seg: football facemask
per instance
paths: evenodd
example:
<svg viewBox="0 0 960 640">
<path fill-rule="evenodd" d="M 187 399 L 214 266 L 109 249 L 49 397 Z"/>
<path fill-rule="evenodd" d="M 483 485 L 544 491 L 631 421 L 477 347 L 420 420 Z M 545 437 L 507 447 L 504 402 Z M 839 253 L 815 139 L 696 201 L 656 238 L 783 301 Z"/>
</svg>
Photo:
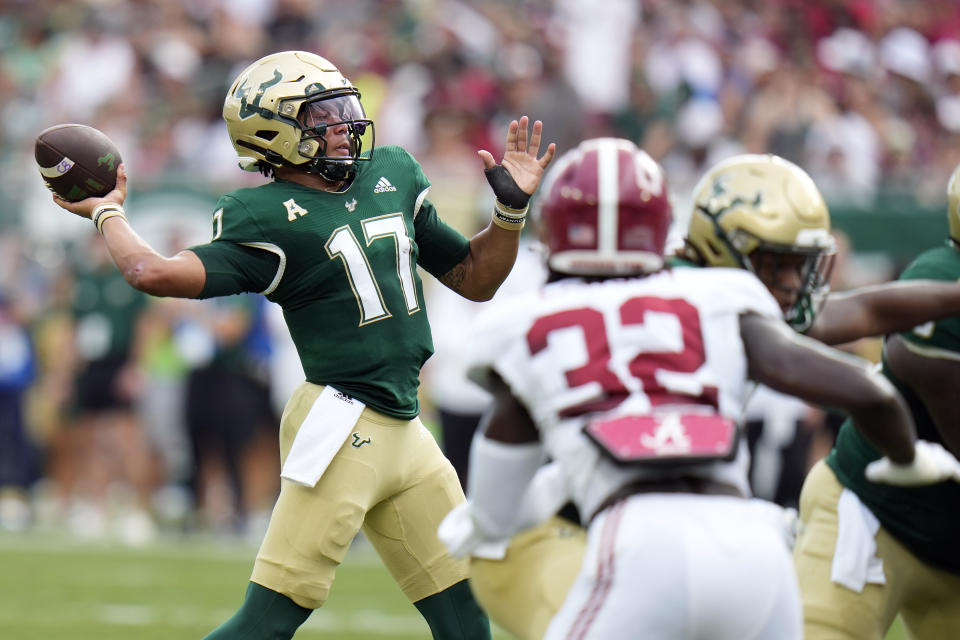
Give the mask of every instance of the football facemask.
<svg viewBox="0 0 960 640">
<path fill-rule="evenodd" d="M 835 257 L 835 250 L 818 250 L 807 253 L 795 252 L 782 253 L 775 250 L 758 249 L 746 258 L 747 268 L 756 274 L 780 304 L 785 320 L 797 331 L 804 332 L 811 326 L 829 291 L 829 280 Z"/>
<path fill-rule="evenodd" d="M 663 170 L 651 157 L 627 139 L 598 138 L 585 141 L 559 158 L 541 188 L 543 198 L 534 209 L 547 255 L 547 265 L 552 271 L 569 275 L 600 276 L 630 275 L 655 271 L 662 267 L 664 246 L 673 215 Z"/>
<path fill-rule="evenodd" d="M 317 173 L 330 180 L 339 181 L 351 176 L 355 170 L 353 162 L 366 159 L 360 156 L 365 149 L 375 147 L 373 122 L 366 118 L 357 92 L 352 89 L 342 93 L 336 92 L 302 102 L 297 119 L 302 128 L 299 155 L 310 158 L 306 171 Z"/>
</svg>

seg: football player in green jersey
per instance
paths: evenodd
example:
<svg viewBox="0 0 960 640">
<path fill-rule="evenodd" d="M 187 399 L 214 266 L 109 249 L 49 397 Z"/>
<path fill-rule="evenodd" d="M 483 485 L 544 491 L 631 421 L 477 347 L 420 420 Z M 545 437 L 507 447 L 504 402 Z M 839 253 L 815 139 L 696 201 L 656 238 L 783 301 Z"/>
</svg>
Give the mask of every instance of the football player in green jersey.
<svg viewBox="0 0 960 640">
<path fill-rule="evenodd" d="M 899 470 L 883 466 L 871 473 L 870 465 L 879 457 L 876 450 L 847 423 L 842 426 L 834 447 L 826 459 L 817 463 L 806 478 L 801 495 L 800 514 L 803 527 L 795 548 L 795 563 L 803 599 L 805 631 L 807 639 L 882 640 L 898 613 L 913 640 L 937 640 L 956 637 L 960 631 L 960 555 L 955 546 L 960 534 L 960 486 L 955 481 L 920 487 L 897 487 L 870 481 L 904 474 Z M 955 314 L 886 337 L 881 372 L 897 387 L 911 408 L 920 438 L 941 443 L 956 455 L 960 450 L 960 318 Z M 955 284 L 960 280 L 960 167 L 956 168 L 948 184 L 949 239 L 946 245 L 920 254 L 902 273 L 899 281 L 936 280 Z"/>
<path fill-rule="evenodd" d="M 467 586 L 467 563 L 451 557 L 435 535 L 441 518 L 464 498 L 455 471 L 418 418 L 418 372 L 433 350 L 417 265 L 466 298 L 478 301 L 490 299 L 514 265 L 528 202 L 556 151 L 553 143 L 539 156 L 543 123 L 522 117 L 509 125 L 504 155 L 499 165 L 488 151 L 479 152 L 496 199 L 491 225 L 468 240 L 444 223 L 426 196 L 430 185 L 417 162 L 400 147 L 374 147 L 374 124 L 365 116 L 358 92 L 330 61 L 308 52 L 290 51 L 265 56 L 245 69 L 230 87 L 222 111 L 242 168 L 275 178 L 260 187 L 237 190 L 222 197 L 213 216 L 213 241 L 165 258 L 143 241 L 125 220 L 126 173 L 121 168 L 116 189 L 105 197 L 73 203 L 54 199 L 61 207 L 96 222 L 118 267 L 132 286 L 153 295 L 204 298 L 254 291 L 281 305 L 307 377 L 286 405 L 280 428 L 281 490 L 240 610 L 208 638 L 290 638 L 312 610 L 325 603 L 337 567 L 361 528 L 402 590 L 425 617 L 435 638 L 490 638 L 489 624 Z"/>
<path fill-rule="evenodd" d="M 827 296 L 827 282 L 834 249 L 830 233 L 829 212 L 815 184 L 800 167 L 774 155 L 741 154 L 719 163 L 706 173 L 694 189 L 693 208 L 683 250 L 673 264 L 750 269 L 758 275 L 781 305 L 786 320 L 796 329 L 827 344 L 841 344 L 858 338 L 905 330 L 928 321 L 960 315 L 960 272 L 951 277 L 940 277 L 929 271 L 917 274 L 915 281 L 888 283 Z M 556 612 L 576 574 L 585 539 L 582 527 L 553 517 L 540 526 L 517 535 L 511 541 L 504 560 L 474 557 L 471 568 L 472 585 L 497 623 L 525 639 L 540 638 L 550 618 Z M 952 188 L 951 232 L 960 238 L 960 185 L 954 180 Z M 526 598 L 503 586 L 516 584 L 518 574 L 537 583 Z M 532 495 L 529 503 L 546 512 L 556 496 Z M 541 192 L 549 199 L 551 177 L 547 178 Z M 543 487 L 556 486 L 544 476 Z M 927 431 L 920 429 L 919 437 L 927 439 Z"/>
</svg>

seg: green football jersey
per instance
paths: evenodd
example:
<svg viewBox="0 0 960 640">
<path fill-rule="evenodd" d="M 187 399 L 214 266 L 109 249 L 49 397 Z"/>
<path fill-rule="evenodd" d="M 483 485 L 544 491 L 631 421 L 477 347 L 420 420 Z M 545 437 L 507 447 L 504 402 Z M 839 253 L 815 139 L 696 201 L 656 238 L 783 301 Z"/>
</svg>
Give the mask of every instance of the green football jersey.
<svg viewBox="0 0 960 640">
<path fill-rule="evenodd" d="M 331 193 L 280 180 L 255 188 L 241 189 L 221 197 L 214 215 L 213 241 L 191 248 L 202 260 L 208 276 L 201 298 L 251 291 L 260 293 L 281 306 L 308 381 L 318 384 L 328 384 L 388 415 L 409 420 L 419 413 L 417 394 L 421 366 L 434 350 L 417 265 L 439 278 L 469 255 L 469 241 L 439 218 L 432 204 L 425 197 L 430 186 L 419 165 L 403 148 L 378 146 L 369 162 L 359 162 L 357 174 L 345 192 Z"/>
<path fill-rule="evenodd" d="M 960 557 L 956 546 L 960 536 L 960 484 L 949 482 L 919 488 L 904 488 L 869 482 L 864 475 L 865 466 L 882 455 L 856 430 L 848 419 L 841 428 L 834 448 L 826 459 L 843 485 L 855 492 L 863 503 L 874 513 L 885 528 L 916 555 L 931 565 L 960 574 Z M 960 318 L 954 317 L 922 325 L 899 335 L 923 352 L 960 360 Z M 901 275 L 900 280 L 923 279 L 957 282 L 960 278 L 960 252 L 950 246 L 923 252 Z M 907 401 L 916 423 L 919 438 L 937 442 L 942 441 L 928 412 L 914 393 L 894 377 L 884 361 L 882 372 L 898 389 Z"/>
</svg>

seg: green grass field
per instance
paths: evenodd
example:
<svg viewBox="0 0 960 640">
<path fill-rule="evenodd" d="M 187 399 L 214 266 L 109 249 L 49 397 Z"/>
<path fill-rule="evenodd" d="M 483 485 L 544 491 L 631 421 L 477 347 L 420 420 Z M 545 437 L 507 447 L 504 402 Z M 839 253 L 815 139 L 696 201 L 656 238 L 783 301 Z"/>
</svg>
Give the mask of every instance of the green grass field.
<svg viewBox="0 0 960 640">
<path fill-rule="evenodd" d="M 7 640 L 161 640 L 198 639 L 229 617 L 241 601 L 256 550 L 248 544 L 207 539 L 160 543 L 141 550 L 105 545 L 75 544 L 58 534 L 0 535 L 0 638 Z M 425 623 L 392 582 L 372 550 L 364 545 L 356 545 L 339 571 L 328 605 L 313 613 L 297 634 L 296 640 L 332 638 L 339 640 L 420 640 L 431 637 Z M 886 640 L 906 640 L 905 634 L 895 629 Z M 506 640 L 509 636 L 495 629 L 494 639 Z"/>
<path fill-rule="evenodd" d="M 256 551 L 251 545 L 211 540 L 161 543 L 146 549 L 129 549 L 106 545 L 72 544 L 61 536 L 31 536 L 0 534 L 0 638 L 7 640 L 149 640 L 198 639 L 229 617 L 241 602 Z M 329 604 L 314 613 L 296 635 L 297 640 L 328 638 L 366 640 L 419 640 L 430 637 L 426 624 L 394 584 L 371 549 L 357 545 L 339 571 Z"/>
</svg>

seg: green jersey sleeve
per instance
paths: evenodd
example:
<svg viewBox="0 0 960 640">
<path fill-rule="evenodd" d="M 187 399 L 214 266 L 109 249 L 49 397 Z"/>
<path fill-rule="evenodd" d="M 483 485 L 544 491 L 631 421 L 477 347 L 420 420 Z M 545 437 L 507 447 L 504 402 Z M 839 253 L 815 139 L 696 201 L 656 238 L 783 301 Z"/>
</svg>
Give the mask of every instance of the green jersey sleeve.
<svg viewBox="0 0 960 640">
<path fill-rule="evenodd" d="M 931 355 L 947 353 L 953 354 L 960 353 L 960 318 L 952 317 L 926 323 L 901 334 L 902 338 L 917 346 L 922 350 L 928 350 Z M 931 280 L 959 282 L 960 276 L 960 252 L 950 247 L 943 247 L 925 252 L 906 268 L 900 276 L 900 280 Z"/>
<path fill-rule="evenodd" d="M 431 184 L 417 160 L 400 147 L 391 147 L 391 151 L 397 154 L 398 158 L 410 173 L 409 178 L 412 186 L 411 193 L 417 194 L 420 201 L 419 207 L 415 206 L 414 228 L 415 240 L 419 250 L 417 263 L 433 276 L 439 278 L 465 259 L 469 252 L 469 241 L 460 233 L 442 220 L 434 204 L 425 198 Z"/>
<path fill-rule="evenodd" d="M 419 249 L 418 264 L 435 277 L 441 277 L 466 258 L 469 253 L 469 241 L 464 236 L 444 222 L 439 216 L 433 204 L 428 200 L 424 200 L 414 220 L 415 239 Z"/>
<path fill-rule="evenodd" d="M 200 259 L 204 266 L 206 274 L 205 284 L 199 298 L 208 298 L 248 292 L 259 293 L 265 291 L 270 285 L 277 271 L 280 258 L 275 253 L 257 247 L 263 236 L 254 218 L 250 215 L 244 203 L 230 196 L 222 196 L 213 217 L 213 238 L 209 243 L 189 247 Z"/>
</svg>

